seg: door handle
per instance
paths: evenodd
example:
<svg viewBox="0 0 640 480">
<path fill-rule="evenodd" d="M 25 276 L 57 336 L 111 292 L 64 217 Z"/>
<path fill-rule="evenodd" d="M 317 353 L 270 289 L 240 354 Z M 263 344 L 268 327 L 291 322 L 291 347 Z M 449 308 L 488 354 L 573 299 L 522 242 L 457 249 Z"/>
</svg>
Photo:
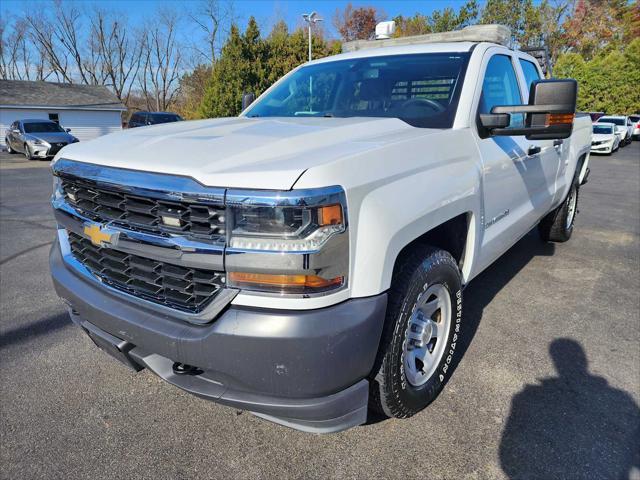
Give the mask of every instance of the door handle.
<svg viewBox="0 0 640 480">
<path fill-rule="evenodd" d="M 527 154 L 529 155 L 527 156 L 532 156 L 540 153 L 541 152 L 541 148 L 540 146 L 532 145 L 530 146 L 529 146 Z"/>
</svg>

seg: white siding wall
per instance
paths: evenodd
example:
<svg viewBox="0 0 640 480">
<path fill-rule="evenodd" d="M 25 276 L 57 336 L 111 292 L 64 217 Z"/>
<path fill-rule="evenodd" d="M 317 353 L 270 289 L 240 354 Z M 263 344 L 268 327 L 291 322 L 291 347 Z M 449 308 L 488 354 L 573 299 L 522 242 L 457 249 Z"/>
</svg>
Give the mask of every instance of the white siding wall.
<svg viewBox="0 0 640 480">
<path fill-rule="evenodd" d="M 82 141 L 86 141 L 97 137 L 103 135 L 121 130 L 121 113 L 117 111 L 66 110 L 59 110 L 53 109 L 43 110 L 11 108 L 0 108 L 0 144 L 4 146 L 5 140 L 5 131 L 15 120 L 26 119 L 48 119 L 48 113 L 57 113 L 62 127 L 71 129 L 71 133 Z"/>
</svg>

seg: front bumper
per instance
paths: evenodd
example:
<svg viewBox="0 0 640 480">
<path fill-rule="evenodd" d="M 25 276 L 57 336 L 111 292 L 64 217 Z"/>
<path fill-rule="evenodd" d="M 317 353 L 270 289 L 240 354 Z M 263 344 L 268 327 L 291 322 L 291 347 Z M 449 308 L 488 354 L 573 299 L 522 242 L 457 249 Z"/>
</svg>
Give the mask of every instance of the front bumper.
<svg viewBox="0 0 640 480">
<path fill-rule="evenodd" d="M 32 157 L 45 159 L 54 157 L 63 147 L 67 145 L 66 143 L 56 143 L 52 144 L 46 143 L 39 144 L 29 143 L 29 147 L 31 151 Z"/>
<path fill-rule="evenodd" d="M 55 290 L 69 305 L 73 321 L 85 329 L 98 344 L 108 350 L 116 345 L 115 355 L 136 369 L 146 367 L 173 385 L 204 398 L 251 412 L 276 422 L 306 431 L 321 432 L 339 431 L 366 422 L 368 391 L 368 376 L 373 367 L 380 339 L 386 308 L 386 294 L 347 301 L 334 306 L 316 310 L 300 311 L 270 310 L 229 306 L 212 322 L 204 325 L 189 324 L 167 313 L 160 314 L 133 299 L 126 299 L 79 275 L 63 259 L 59 245 L 56 241 L 49 257 Z M 200 373 L 193 375 L 177 375 L 173 369 L 174 362 L 195 366 Z"/>
<path fill-rule="evenodd" d="M 591 153 L 610 153 L 612 152 L 614 143 L 612 142 L 613 143 L 600 144 L 596 145 L 592 145 L 590 149 Z"/>
</svg>

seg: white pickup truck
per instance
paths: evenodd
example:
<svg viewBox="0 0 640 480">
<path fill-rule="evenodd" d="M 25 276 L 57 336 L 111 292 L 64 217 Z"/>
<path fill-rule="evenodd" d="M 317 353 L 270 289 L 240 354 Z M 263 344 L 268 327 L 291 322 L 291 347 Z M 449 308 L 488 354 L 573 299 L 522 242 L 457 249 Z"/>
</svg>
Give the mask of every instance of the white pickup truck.
<svg viewBox="0 0 640 480">
<path fill-rule="evenodd" d="M 354 51 L 310 62 L 297 68 L 268 89 L 238 117 L 185 122 L 134 129 L 65 147 L 53 161 L 54 191 L 52 202 L 59 230 L 50 261 L 55 290 L 68 306 L 72 320 L 100 347 L 135 370 L 147 368 L 174 385 L 192 393 L 307 432 L 332 432 L 365 423 L 369 408 L 393 417 L 410 417 L 432 402 L 449 379 L 465 333 L 463 287 L 536 226 L 545 241 L 568 241 L 573 231 L 580 183 L 585 182 L 592 134 L 590 117 L 575 117 L 576 83 L 571 80 L 544 80 L 534 58 L 486 39 L 491 27 L 474 27 L 435 42 L 427 37 L 405 45 L 359 43 Z"/>
</svg>

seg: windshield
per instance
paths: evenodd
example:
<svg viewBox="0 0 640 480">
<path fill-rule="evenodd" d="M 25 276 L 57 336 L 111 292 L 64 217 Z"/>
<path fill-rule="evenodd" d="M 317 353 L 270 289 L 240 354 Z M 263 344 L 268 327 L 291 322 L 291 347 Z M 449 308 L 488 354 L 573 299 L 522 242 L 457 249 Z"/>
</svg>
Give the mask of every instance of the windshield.
<svg viewBox="0 0 640 480">
<path fill-rule="evenodd" d="M 629 116 L 629 119 L 633 122 L 640 122 L 640 116 L 632 115 L 633 116 Z"/>
<path fill-rule="evenodd" d="M 148 124 L 157 124 L 174 122 L 182 120 L 181 117 L 175 114 L 148 114 Z"/>
<path fill-rule="evenodd" d="M 594 125 L 593 129 L 593 133 L 596 134 L 609 134 L 613 133 L 613 128 L 612 126 L 598 125 Z"/>
<path fill-rule="evenodd" d="M 420 54 L 385 56 L 334 61 L 302 67 L 288 76 L 248 109 L 245 115 L 251 117 L 379 117 L 398 118 L 414 126 L 436 128 L 448 128 L 452 126 L 469 54 Z"/>
<path fill-rule="evenodd" d="M 23 124 L 25 133 L 43 133 L 66 132 L 59 125 L 53 122 L 29 122 Z"/>
<path fill-rule="evenodd" d="M 601 122 L 612 123 L 619 126 L 624 126 L 625 124 L 625 119 L 623 118 L 602 117 L 601 117 L 598 121 Z"/>
</svg>

